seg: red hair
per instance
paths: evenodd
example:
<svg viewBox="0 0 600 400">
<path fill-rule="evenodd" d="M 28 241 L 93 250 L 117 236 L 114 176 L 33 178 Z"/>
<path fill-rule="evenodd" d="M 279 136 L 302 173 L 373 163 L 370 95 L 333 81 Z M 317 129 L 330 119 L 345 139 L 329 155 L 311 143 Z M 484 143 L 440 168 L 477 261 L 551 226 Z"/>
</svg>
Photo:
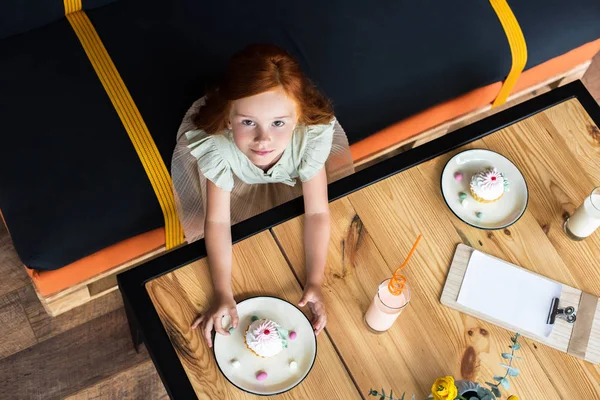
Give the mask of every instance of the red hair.
<svg viewBox="0 0 600 400">
<path fill-rule="evenodd" d="M 229 60 L 221 86 L 217 89 L 209 91 L 206 96 L 206 105 L 200 108 L 194 119 L 196 126 L 209 134 L 214 134 L 226 129 L 232 102 L 239 99 L 256 95 L 271 90 L 280 86 L 298 105 L 299 117 L 299 123 L 307 125 L 330 123 L 334 116 L 330 101 L 320 93 L 311 81 L 303 74 L 297 61 L 286 51 L 274 45 L 251 45 L 236 54 Z"/>
</svg>

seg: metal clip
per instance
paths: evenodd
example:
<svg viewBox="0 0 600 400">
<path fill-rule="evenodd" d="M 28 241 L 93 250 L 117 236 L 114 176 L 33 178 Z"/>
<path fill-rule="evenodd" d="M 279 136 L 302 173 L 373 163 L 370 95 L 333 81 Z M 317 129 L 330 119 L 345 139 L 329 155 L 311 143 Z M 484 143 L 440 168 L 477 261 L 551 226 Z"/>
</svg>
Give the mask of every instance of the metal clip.
<svg viewBox="0 0 600 400">
<path fill-rule="evenodd" d="M 576 320 L 576 316 L 574 307 L 570 306 L 569 306 L 564 309 L 559 309 L 558 308 L 556 317 L 563 319 L 570 323 L 574 323 Z"/>
<path fill-rule="evenodd" d="M 553 298 L 548 317 L 547 324 L 554 324 L 555 320 L 557 317 L 564 320 L 572 325 L 576 321 L 576 317 L 575 308 L 571 306 L 564 308 L 559 308 L 559 298 Z"/>
</svg>

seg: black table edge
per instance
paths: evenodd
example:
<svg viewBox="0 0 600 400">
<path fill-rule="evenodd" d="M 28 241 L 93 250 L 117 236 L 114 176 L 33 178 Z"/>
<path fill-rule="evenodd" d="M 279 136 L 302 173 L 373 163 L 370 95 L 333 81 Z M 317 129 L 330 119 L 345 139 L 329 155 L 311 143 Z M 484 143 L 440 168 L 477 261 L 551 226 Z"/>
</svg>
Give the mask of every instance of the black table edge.
<svg viewBox="0 0 600 400">
<path fill-rule="evenodd" d="M 205 242 L 201 240 L 179 248 L 118 275 L 117 279 L 123 298 L 135 346 L 142 339 L 169 395 L 172 399 L 196 399 L 197 397 L 173 346 L 145 288 L 147 282 L 206 256 Z M 570 99 L 576 97 L 598 127 L 600 124 L 600 108 L 580 80 L 569 84 L 507 109 L 418 147 L 381 162 L 329 185 L 329 202 L 333 201 L 400 172 L 484 137 L 490 134 Z M 303 198 L 298 198 L 232 226 L 232 241 L 235 243 L 303 214 Z"/>
</svg>

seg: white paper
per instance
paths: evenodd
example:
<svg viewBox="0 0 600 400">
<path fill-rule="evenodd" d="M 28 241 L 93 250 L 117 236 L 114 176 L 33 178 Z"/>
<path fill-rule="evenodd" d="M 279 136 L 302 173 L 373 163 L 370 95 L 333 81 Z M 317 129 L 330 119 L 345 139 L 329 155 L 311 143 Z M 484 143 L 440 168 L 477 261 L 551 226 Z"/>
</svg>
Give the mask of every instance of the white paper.
<svg viewBox="0 0 600 400">
<path fill-rule="evenodd" d="M 550 334 L 553 326 L 546 323 L 552 300 L 556 297 L 560 298 L 562 285 L 514 266 L 478 251 L 474 251 L 469 261 L 457 301 L 459 304 L 536 335 L 547 338 Z"/>
</svg>

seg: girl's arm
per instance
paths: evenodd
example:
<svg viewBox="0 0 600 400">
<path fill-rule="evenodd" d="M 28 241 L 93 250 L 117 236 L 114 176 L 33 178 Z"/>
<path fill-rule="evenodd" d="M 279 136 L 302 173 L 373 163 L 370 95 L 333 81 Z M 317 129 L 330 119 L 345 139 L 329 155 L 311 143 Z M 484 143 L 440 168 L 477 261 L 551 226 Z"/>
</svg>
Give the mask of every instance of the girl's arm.
<svg viewBox="0 0 600 400">
<path fill-rule="evenodd" d="M 304 242 L 307 274 L 304 294 L 299 304 L 301 306 L 308 304 L 313 314 L 313 326 L 317 334 L 324 328 L 327 320 L 321 289 L 326 261 L 330 234 L 330 218 L 327 189 L 327 178 L 325 168 L 323 168 L 310 180 L 303 183 L 303 189 L 305 213 Z"/>
<path fill-rule="evenodd" d="M 232 248 L 230 214 L 230 192 L 221 189 L 207 179 L 207 205 L 205 223 L 205 241 L 214 290 L 214 299 L 209 310 L 201 315 L 193 324 L 192 329 L 201 324 L 201 328 L 208 345 L 212 346 L 211 334 L 214 326 L 215 331 L 224 335 L 230 334 L 222 328 L 222 315 L 231 315 L 233 329 L 237 327 L 238 319 L 231 283 Z"/>
<path fill-rule="evenodd" d="M 207 179 L 207 197 L 205 227 L 205 242 L 215 295 L 220 295 L 233 296 L 231 285 L 232 243 L 231 234 L 230 211 L 230 192 L 224 190 L 218 187 L 211 181 Z"/>
</svg>

